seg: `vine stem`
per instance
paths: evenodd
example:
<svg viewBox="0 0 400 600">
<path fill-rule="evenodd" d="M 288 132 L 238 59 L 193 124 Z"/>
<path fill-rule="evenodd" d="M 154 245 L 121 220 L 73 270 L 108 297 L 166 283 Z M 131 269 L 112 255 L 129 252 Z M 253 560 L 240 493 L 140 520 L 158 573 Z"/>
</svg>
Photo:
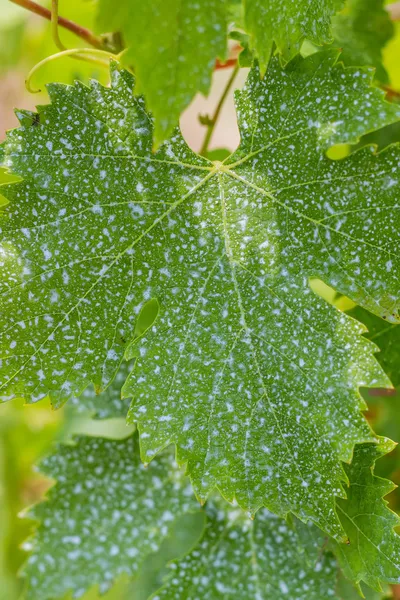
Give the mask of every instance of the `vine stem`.
<svg viewBox="0 0 400 600">
<path fill-rule="evenodd" d="M 236 63 L 224 89 L 220 99 L 217 105 L 214 113 L 212 117 L 207 124 L 207 130 L 200 152 L 201 155 L 205 156 L 208 150 L 209 145 L 217 122 L 219 117 L 224 103 L 233 84 L 237 74 L 239 70 L 239 66 L 237 62 Z"/>
<path fill-rule="evenodd" d="M 68 19 L 61 17 L 57 15 L 57 21 L 58 25 L 70 31 L 88 43 L 95 48 L 102 50 L 106 47 L 101 38 L 95 35 L 94 33 L 78 24 Z M 52 11 L 38 4 L 32 0 L 9 0 L 12 2 L 31 12 L 32 12 L 52 22 Z"/>
</svg>

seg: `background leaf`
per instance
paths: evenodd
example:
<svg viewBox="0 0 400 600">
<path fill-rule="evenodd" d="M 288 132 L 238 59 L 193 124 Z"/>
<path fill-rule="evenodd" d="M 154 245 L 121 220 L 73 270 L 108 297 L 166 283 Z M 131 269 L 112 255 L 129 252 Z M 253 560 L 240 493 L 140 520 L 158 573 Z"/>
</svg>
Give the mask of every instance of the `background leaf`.
<svg viewBox="0 0 400 600">
<path fill-rule="evenodd" d="M 341 57 L 345 64 L 355 66 L 368 65 L 376 67 L 376 78 L 383 83 L 388 83 L 388 75 L 382 63 L 382 49 L 394 35 L 394 28 L 388 12 L 384 7 L 384 0 L 347 0 L 344 8 L 341 13 L 332 18 L 334 40 L 333 44 L 342 49 Z"/>
<path fill-rule="evenodd" d="M 124 440 L 116 441 L 97 438 L 79 438 L 75 445 L 63 445 L 41 463 L 41 471 L 58 482 L 48 492 L 46 501 L 35 506 L 28 515 L 40 522 L 32 544 L 32 552 L 24 568 L 24 574 L 28 579 L 27 599 L 43 600 L 61 596 L 71 589 L 77 598 L 96 583 L 102 593 L 106 591 L 121 574 L 136 575 L 147 556 L 159 549 L 161 543 L 170 534 L 173 523 L 184 513 L 198 510 L 198 505 L 192 497 L 190 487 L 186 491 L 179 471 L 172 466 L 171 454 L 167 452 L 146 469 L 139 461 L 138 436 L 134 435 Z"/>
</svg>

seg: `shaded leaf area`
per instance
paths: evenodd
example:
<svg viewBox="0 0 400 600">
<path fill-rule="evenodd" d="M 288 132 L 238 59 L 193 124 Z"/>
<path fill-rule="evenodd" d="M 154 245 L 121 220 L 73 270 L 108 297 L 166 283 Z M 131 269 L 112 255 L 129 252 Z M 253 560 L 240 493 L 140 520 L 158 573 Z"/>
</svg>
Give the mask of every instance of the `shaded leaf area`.
<svg viewBox="0 0 400 600">
<path fill-rule="evenodd" d="M 295 598 L 299 600 L 319 600 L 324 599 L 347 600 L 360 598 L 360 592 L 354 584 L 344 578 L 329 547 L 328 541 L 319 530 L 310 524 L 306 525 L 296 520 L 287 522 L 274 516 L 264 509 L 259 511 L 254 521 L 245 518 L 241 512 L 218 502 L 211 501 L 206 508 L 207 524 L 202 538 L 187 556 L 170 564 L 172 572 L 162 587 L 152 596 L 152 600 L 213 600 L 220 597 L 229 600 L 239 597 L 261 600 L 274 600 L 278 598 Z M 387 585 L 379 593 L 362 585 L 362 592 L 367 600 L 376 600 L 391 596 Z"/>
<path fill-rule="evenodd" d="M 392 442 L 387 441 L 385 445 L 380 446 L 367 444 L 356 447 L 352 463 L 345 468 L 350 482 L 346 500 L 339 499 L 337 503 L 338 512 L 349 539 L 349 544 L 337 544 L 333 543 L 334 551 L 338 558 L 346 577 L 357 583 L 363 581 L 377 591 L 381 591 L 381 582 L 394 583 L 400 583 L 400 538 L 394 529 L 400 525 L 400 518 L 388 508 L 387 503 L 383 498 L 396 488 L 392 482 L 374 475 L 374 469 L 375 461 L 395 446 Z"/>
<path fill-rule="evenodd" d="M 362 147 L 371 144 L 376 144 L 379 150 L 382 150 L 386 148 L 390 145 L 400 142 L 400 123 L 396 122 L 380 129 L 365 136 L 359 141 L 358 147 Z"/>
<path fill-rule="evenodd" d="M 347 600 L 358 597 L 357 585 L 365 592 L 367 598 L 381 598 L 390 594 L 385 582 L 398 583 L 400 579 L 400 539 L 394 528 L 399 525 L 399 517 L 389 510 L 383 497 L 395 488 L 393 484 L 372 474 L 375 460 L 394 447 L 392 443 L 380 446 L 367 444 L 356 447 L 353 462 L 345 468 L 350 481 L 347 500 L 338 500 L 337 508 L 348 539 L 347 545 L 329 542 L 317 528 L 295 521 L 286 522 L 263 510 L 259 511 L 254 521 L 247 520 L 241 512 L 221 504 L 209 503 L 206 510 L 207 525 L 202 539 L 189 555 L 171 565 L 173 573 L 162 588 L 153 596 L 153 600 L 197 600 L 201 598 L 213 599 L 220 594 L 229 599 L 238 597 L 267 599 L 290 597 L 298 599 L 343 598 Z M 337 556 L 348 582 L 339 571 L 331 550 Z M 362 581 L 371 586 L 373 591 L 361 586 Z"/>
<path fill-rule="evenodd" d="M 126 380 L 133 365 L 125 362 L 122 362 L 119 370 L 113 381 L 106 390 L 97 395 L 92 385 L 86 388 L 81 396 L 69 399 L 69 405 L 73 407 L 78 412 L 91 413 L 95 419 L 125 418 L 128 412 L 130 402 L 129 398 L 121 399 L 121 389 Z"/>
<path fill-rule="evenodd" d="M 383 0 L 347 0 L 344 9 L 337 15 L 333 17 L 332 24 L 334 40 L 333 44 L 342 49 L 341 59 L 348 65 L 360 66 L 367 65 L 375 67 L 376 71 L 376 78 L 383 83 L 388 83 L 388 76 L 382 61 L 382 50 L 394 34 L 394 27 L 388 12 L 384 7 L 385 3 Z"/>
<path fill-rule="evenodd" d="M 360 600 L 360 588 L 363 595 L 362 597 L 366 600 L 387 600 L 395 597 L 391 593 L 390 586 L 384 586 L 383 592 L 379 592 L 360 584 L 359 589 L 351 583 L 340 573 L 338 577 L 336 588 L 337 595 L 340 600 Z"/>
<path fill-rule="evenodd" d="M 326 44 L 332 41 L 331 17 L 343 7 L 343 0 L 301 0 L 297 2 L 274 0 L 269 1 L 263 0 L 243 0 L 244 8 L 244 24 L 246 31 L 250 34 L 252 45 L 256 50 L 263 73 L 267 67 L 274 43 L 283 56 L 287 60 L 291 59 L 300 49 L 302 42 L 307 39 L 318 45 Z"/>
<path fill-rule="evenodd" d="M 398 318 L 398 238 L 392 234 L 393 211 L 397 207 L 399 150 L 395 147 L 377 156 L 366 148 L 342 161 L 329 161 L 323 151 L 335 142 L 356 142 L 361 135 L 398 118 L 399 108 L 384 102 L 382 92 L 370 86 L 371 72 L 335 65 L 336 53 L 331 52 L 295 59 L 284 71 L 276 58 L 262 81 L 256 68 L 236 100 L 242 140 L 237 153 L 216 164 L 193 154 L 177 133 L 154 154 L 152 150 L 152 122 L 141 99 L 133 96 L 133 76 L 113 66 L 112 87 L 50 85 L 51 105 L 39 108 L 38 116 L 21 113 L 22 127 L 10 132 L 3 150 L 5 163 L 25 181 L 1 188 L 9 203 L 2 215 L 1 346 L 0 388 L 4 398 L 22 395 L 32 402 L 49 393 L 56 401 L 79 395 L 92 382 L 99 393 L 109 385 L 123 360 L 136 357 L 136 367 L 123 390 L 124 397 L 133 397 L 129 419 L 140 424 L 142 460 L 149 462 L 165 445 L 176 443 L 179 461 L 186 464 L 198 497 L 205 499 L 214 486 L 253 514 L 262 504 L 281 516 L 290 511 L 305 520 L 311 519 L 339 540 L 345 538 L 334 508 L 334 496 L 343 495 L 341 460 L 350 461 L 354 443 L 376 440 L 361 414 L 364 405 L 358 393 L 359 386 L 386 386 L 390 384 L 373 357 L 374 346 L 361 335 L 361 326 L 316 296 L 307 285 L 310 276 L 316 277 L 363 305 L 395 322 Z M 157 299 L 158 319 L 138 339 L 136 322 L 147 303 Z"/>
<path fill-rule="evenodd" d="M 150 2 L 144 2 L 140 0 L 119 0 L 118 5 L 112 0 L 99 0 L 97 26 L 99 32 L 118 31 L 122 32 L 127 49 L 123 56 L 124 64 L 133 66 L 137 79 L 138 87 L 137 92 L 145 94 L 147 105 L 155 117 L 155 141 L 157 145 L 170 136 L 177 124 L 181 113 L 191 101 L 196 92 L 208 93 L 216 57 L 225 58 L 227 43 L 227 16 L 225 0 L 157 0 Z M 148 35 L 150 30 L 156 31 L 156 41 Z"/>
<path fill-rule="evenodd" d="M 199 507 L 179 470 L 174 466 L 169 451 L 161 456 L 146 469 L 140 462 L 137 434 L 122 441 L 107 440 L 99 438 L 78 438 L 75 445 L 63 445 L 40 464 L 42 473 L 56 480 L 56 484 L 48 493 L 45 502 L 37 505 L 27 515 L 41 522 L 31 543 L 32 551 L 22 572 L 28 581 L 27 598 L 42 600 L 61 597 L 70 589 L 77 598 L 96 583 L 104 593 L 121 574 L 137 575 L 146 557 L 158 550 L 161 544 L 171 533 L 174 523 L 183 513 L 198 511 Z"/>
</svg>

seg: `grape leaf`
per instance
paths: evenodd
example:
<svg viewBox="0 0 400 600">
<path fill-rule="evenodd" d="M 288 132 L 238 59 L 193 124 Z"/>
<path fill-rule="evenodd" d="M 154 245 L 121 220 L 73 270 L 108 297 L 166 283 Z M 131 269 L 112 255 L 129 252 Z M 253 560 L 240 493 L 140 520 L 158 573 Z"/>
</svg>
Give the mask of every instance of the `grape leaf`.
<svg viewBox="0 0 400 600">
<path fill-rule="evenodd" d="M 335 45 L 341 47 L 343 61 L 348 65 L 370 65 L 376 67 L 376 78 L 385 84 L 388 80 L 388 76 L 382 62 L 382 49 L 394 34 L 394 27 L 388 12 L 384 7 L 385 2 L 381 0 L 347 0 L 345 7 L 341 13 L 333 17 L 332 24 Z"/>
<path fill-rule="evenodd" d="M 28 545 L 33 550 L 23 570 L 28 582 L 27 599 L 40 600 L 62 596 L 70 589 L 76 598 L 97 583 L 101 592 L 108 589 L 122 572 L 134 577 L 147 556 L 156 551 L 169 534 L 175 522 L 182 513 L 199 510 L 190 487 L 186 488 L 183 475 L 172 463 L 171 453 L 166 452 L 145 469 L 140 462 L 138 436 L 134 435 L 122 441 L 107 440 L 99 438 L 78 438 L 75 445 L 64 445 L 42 462 L 40 468 L 44 474 L 57 480 L 56 484 L 47 494 L 46 501 L 33 507 L 28 516 L 40 521 L 36 534 Z"/>
<path fill-rule="evenodd" d="M 378 591 L 382 590 L 380 582 L 400 583 L 400 536 L 393 530 L 400 525 L 400 518 L 387 507 L 387 502 L 382 499 L 396 487 L 392 482 L 375 476 L 373 472 L 375 461 L 388 451 L 392 450 L 395 444 L 389 441 L 384 445 L 379 446 L 367 444 L 356 447 L 353 462 L 345 467 L 350 483 L 346 500 L 338 499 L 338 512 L 349 539 L 349 544 L 334 544 L 336 554 L 346 576 L 356 582 L 364 581 L 370 586 Z"/>
<path fill-rule="evenodd" d="M 263 509 L 259 511 L 254 521 L 245 518 L 240 510 L 210 503 L 207 507 L 207 525 L 202 538 L 189 555 L 171 564 L 173 573 L 162 588 L 152 596 L 152 600 L 213 600 L 218 597 L 227 600 L 239 598 L 266 600 L 289 598 L 304 600 L 338 599 L 335 590 L 337 575 L 337 564 L 332 554 L 324 549 L 326 542 L 323 535 L 317 528 L 297 522 L 292 525 Z"/>
<path fill-rule="evenodd" d="M 99 4 L 98 23 L 98 30 L 102 32 L 116 30 L 122 32 L 128 49 L 123 56 L 124 65 L 133 65 L 137 81 L 137 93 L 144 93 L 147 105 L 155 117 L 155 141 L 157 145 L 170 136 L 177 124 L 180 115 L 193 98 L 196 92 L 208 93 L 216 57 L 225 58 L 227 43 L 227 13 L 225 0 L 156 0 L 145 2 L 141 0 L 119 0 L 117 8 L 113 0 L 101 0 Z M 149 29 L 157 33 L 155 38 L 149 37 Z"/>
<path fill-rule="evenodd" d="M 244 0 L 244 18 L 246 31 L 250 34 L 252 45 L 257 53 L 262 73 L 266 70 L 274 42 L 279 52 L 288 60 L 298 52 L 304 39 L 308 39 L 317 45 L 332 42 L 331 18 L 343 5 L 343 0 L 302 0 L 298 2 L 294 2 L 275 0 Z"/>
<path fill-rule="evenodd" d="M 31 401 L 49 395 L 78 396 L 91 381 L 98 392 L 108 387 L 123 360 L 137 356 L 136 367 L 122 394 L 134 397 L 129 419 L 140 423 L 142 459 L 148 463 L 165 445 L 176 443 L 179 462 L 186 462 L 197 496 L 204 500 L 214 486 L 254 514 L 262 504 L 281 516 L 291 511 L 305 520 L 311 519 L 339 540 L 345 537 L 335 511 L 334 496 L 343 495 L 341 460 L 350 461 L 355 443 L 376 440 L 360 412 L 365 407 L 357 387 L 390 385 L 373 356 L 374 345 L 360 335 L 362 326 L 316 296 L 307 285 L 309 276 L 317 277 L 371 310 L 398 319 L 398 239 L 392 233 L 393 212 L 397 206 L 399 147 L 376 156 L 367 148 L 341 161 L 329 161 L 322 150 L 337 142 L 356 142 L 360 135 L 398 117 L 398 107 L 383 102 L 382 91 L 369 87 L 372 72 L 335 65 L 335 52 L 294 59 L 285 71 L 274 58 L 263 81 L 255 68 L 237 102 L 242 142 L 237 152 L 222 163 L 211 163 L 190 151 L 178 132 L 153 155 L 150 118 L 145 114 L 143 100 L 132 95 L 133 77 L 114 66 L 112 87 L 49 85 L 52 105 L 39 108 L 38 115 L 10 134 L 4 147 L 5 163 L 25 181 L 1 188 L 9 201 L 1 222 L 2 282 L 0 391 L 5 399 L 19 394 Z M 130 347 L 136 318 L 145 303 L 157 297 L 160 309 L 156 322 Z"/>
</svg>

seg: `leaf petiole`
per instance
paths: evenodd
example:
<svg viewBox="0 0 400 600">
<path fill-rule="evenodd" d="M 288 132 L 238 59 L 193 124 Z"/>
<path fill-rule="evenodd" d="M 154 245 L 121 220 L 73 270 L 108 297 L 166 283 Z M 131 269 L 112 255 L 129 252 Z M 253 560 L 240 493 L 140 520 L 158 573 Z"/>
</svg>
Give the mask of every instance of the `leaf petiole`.
<svg viewBox="0 0 400 600">
<path fill-rule="evenodd" d="M 220 99 L 216 107 L 215 111 L 213 115 L 206 124 L 207 129 L 203 143 L 200 152 L 201 156 L 206 156 L 208 149 L 214 130 L 222 109 L 224 103 L 233 84 L 237 74 L 239 70 L 239 65 L 236 63 L 224 89 Z"/>
<path fill-rule="evenodd" d="M 58 0 L 52 0 L 51 17 L 51 27 L 53 40 L 56 46 L 62 51 L 67 49 L 62 43 L 59 36 L 58 27 Z"/>
</svg>

